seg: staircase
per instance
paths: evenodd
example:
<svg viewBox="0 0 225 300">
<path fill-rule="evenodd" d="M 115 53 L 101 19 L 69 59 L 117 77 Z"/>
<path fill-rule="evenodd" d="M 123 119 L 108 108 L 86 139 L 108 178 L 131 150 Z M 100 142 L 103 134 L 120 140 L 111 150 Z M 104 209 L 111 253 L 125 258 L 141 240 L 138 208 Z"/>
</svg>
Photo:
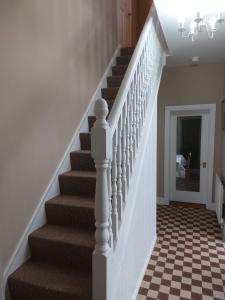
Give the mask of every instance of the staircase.
<svg viewBox="0 0 225 300">
<path fill-rule="evenodd" d="M 59 176 L 60 195 L 48 201 L 45 205 L 47 221 L 46 225 L 29 235 L 29 242 L 31 258 L 8 278 L 8 285 L 12 300 L 90 300 L 92 297 L 92 255 L 95 244 L 94 235 L 95 228 L 94 207 L 96 176 L 94 162 L 91 156 L 91 136 L 90 131 L 93 125 L 96 120 L 95 116 L 88 116 L 89 132 L 80 134 L 80 138 L 81 150 L 73 152 L 70 155 L 72 170 Z M 133 48 L 121 48 L 121 54 L 117 59 L 117 64 L 112 69 L 112 76 L 107 78 L 108 87 L 102 90 L 102 97 L 108 102 L 109 112 L 113 105 L 134 50 Z"/>
</svg>

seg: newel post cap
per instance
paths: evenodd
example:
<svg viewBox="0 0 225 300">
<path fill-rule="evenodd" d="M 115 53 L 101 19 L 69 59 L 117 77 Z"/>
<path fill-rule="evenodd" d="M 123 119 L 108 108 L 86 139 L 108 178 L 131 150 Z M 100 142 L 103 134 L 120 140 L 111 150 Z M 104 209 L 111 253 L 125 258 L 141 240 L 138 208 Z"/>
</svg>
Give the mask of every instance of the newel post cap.
<svg viewBox="0 0 225 300">
<path fill-rule="evenodd" d="M 101 98 L 96 101 L 94 110 L 96 117 L 96 121 L 95 125 L 100 123 L 103 122 L 104 124 L 107 123 L 106 120 L 106 118 L 108 114 L 109 110 L 108 111 L 108 106 L 107 102 L 103 99 Z"/>
</svg>

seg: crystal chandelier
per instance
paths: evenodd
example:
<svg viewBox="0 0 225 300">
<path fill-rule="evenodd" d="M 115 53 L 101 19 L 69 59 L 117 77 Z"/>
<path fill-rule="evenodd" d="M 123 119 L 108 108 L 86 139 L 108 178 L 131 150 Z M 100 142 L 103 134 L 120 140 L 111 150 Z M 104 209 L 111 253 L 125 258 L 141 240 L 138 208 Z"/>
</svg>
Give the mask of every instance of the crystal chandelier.
<svg viewBox="0 0 225 300">
<path fill-rule="evenodd" d="M 185 24 L 186 22 L 184 18 L 179 21 L 179 26 L 178 31 L 183 38 L 189 38 L 193 41 L 192 42 L 196 41 L 200 33 L 206 31 L 210 39 L 213 39 L 214 37 L 215 32 L 218 30 L 221 25 L 225 20 L 221 11 L 217 16 L 214 15 L 210 17 L 204 16 L 199 12 L 198 12 L 196 16 L 193 20 L 191 20 L 189 25 L 189 29 L 185 28 Z"/>
</svg>

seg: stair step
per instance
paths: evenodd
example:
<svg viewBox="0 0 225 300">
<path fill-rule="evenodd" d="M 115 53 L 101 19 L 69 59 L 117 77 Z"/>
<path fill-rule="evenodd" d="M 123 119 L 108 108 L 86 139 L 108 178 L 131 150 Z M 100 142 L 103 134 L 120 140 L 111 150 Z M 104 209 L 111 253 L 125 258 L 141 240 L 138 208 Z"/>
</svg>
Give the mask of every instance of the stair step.
<svg viewBox="0 0 225 300">
<path fill-rule="evenodd" d="M 121 48 L 121 56 L 123 56 L 132 55 L 134 51 L 135 48 L 133 47 L 124 47 L 126 48 Z"/>
<path fill-rule="evenodd" d="M 80 151 L 75 151 L 70 153 L 70 158 L 72 170 L 76 170 L 91 171 L 95 171 L 95 166 L 93 158 L 91 156 L 91 151 L 89 150 L 82 150 Z"/>
<path fill-rule="evenodd" d="M 132 55 L 127 55 L 125 56 L 116 57 L 118 58 L 116 59 L 117 61 L 117 65 L 128 65 L 132 57 Z"/>
<path fill-rule="evenodd" d="M 95 220 L 94 217 L 94 198 L 88 198 L 76 196 L 60 195 L 48 201 L 47 201 L 45 206 L 47 219 L 48 224 L 60 225 L 65 226 L 72 226 L 93 229 Z"/>
<path fill-rule="evenodd" d="M 91 134 L 89 133 L 80 133 L 80 140 L 81 146 L 81 150 L 91 150 Z"/>
<path fill-rule="evenodd" d="M 113 66 L 112 69 L 112 73 L 114 76 L 117 75 L 124 75 L 126 72 L 128 65 L 119 65 L 117 66 Z"/>
<path fill-rule="evenodd" d="M 120 87 L 121 84 L 124 77 L 125 76 L 110 76 L 112 77 L 108 77 L 107 80 L 108 87 Z"/>
<path fill-rule="evenodd" d="M 8 283 L 12 298 L 12 300 L 54 300 L 91 300 L 91 292 L 92 288 L 91 279 L 91 274 L 90 270 L 77 270 L 74 268 L 69 266 L 53 265 L 40 262 L 33 260 L 29 260 L 9 277 Z"/>
<path fill-rule="evenodd" d="M 89 130 L 90 132 L 92 127 L 93 127 L 96 120 L 96 117 L 94 116 L 89 116 L 88 119 Z"/>
<path fill-rule="evenodd" d="M 66 195 L 84 196 L 89 197 L 94 197 L 95 195 L 96 174 L 96 172 L 86 171 L 71 171 L 63 174 L 59 175 L 59 182 L 60 190 L 61 194 Z"/>
<path fill-rule="evenodd" d="M 119 89 L 119 87 L 112 87 L 108 88 L 103 88 L 102 91 L 102 97 L 106 100 L 114 100 L 116 97 L 118 93 Z"/>
<path fill-rule="evenodd" d="M 92 254 L 94 247 L 94 229 L 90 230 L 72 227 L 53 225 L 48 224 L 33 232 L 29 237 L 29 243 L 31 251 L 32 257 L 38 260 L 55 263 L 58 263 L 66 265 L 72 265 L 79 268 L 87 268 L 91 269 L 92 263 Z"/>
</svg>

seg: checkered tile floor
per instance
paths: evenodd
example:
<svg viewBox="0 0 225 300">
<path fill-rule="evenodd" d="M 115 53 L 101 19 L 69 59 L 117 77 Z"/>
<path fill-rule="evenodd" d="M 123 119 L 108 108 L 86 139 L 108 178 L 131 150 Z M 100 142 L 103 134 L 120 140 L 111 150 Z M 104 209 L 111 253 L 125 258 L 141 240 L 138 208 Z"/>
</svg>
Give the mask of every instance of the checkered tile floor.
<svg viewBox="0 0 225 300">
<path fill-rule="evenodd" d="M 225 300 L 225 245 L 222 241 L 215 213 L 199 207 L 175 206 L 159 206 L 157 213 L 158 239 L 140 288 L 137 300 L 148 300 L 152 299 L 167 300 L 204 300 L 221 299 Z"/>
</svg>

